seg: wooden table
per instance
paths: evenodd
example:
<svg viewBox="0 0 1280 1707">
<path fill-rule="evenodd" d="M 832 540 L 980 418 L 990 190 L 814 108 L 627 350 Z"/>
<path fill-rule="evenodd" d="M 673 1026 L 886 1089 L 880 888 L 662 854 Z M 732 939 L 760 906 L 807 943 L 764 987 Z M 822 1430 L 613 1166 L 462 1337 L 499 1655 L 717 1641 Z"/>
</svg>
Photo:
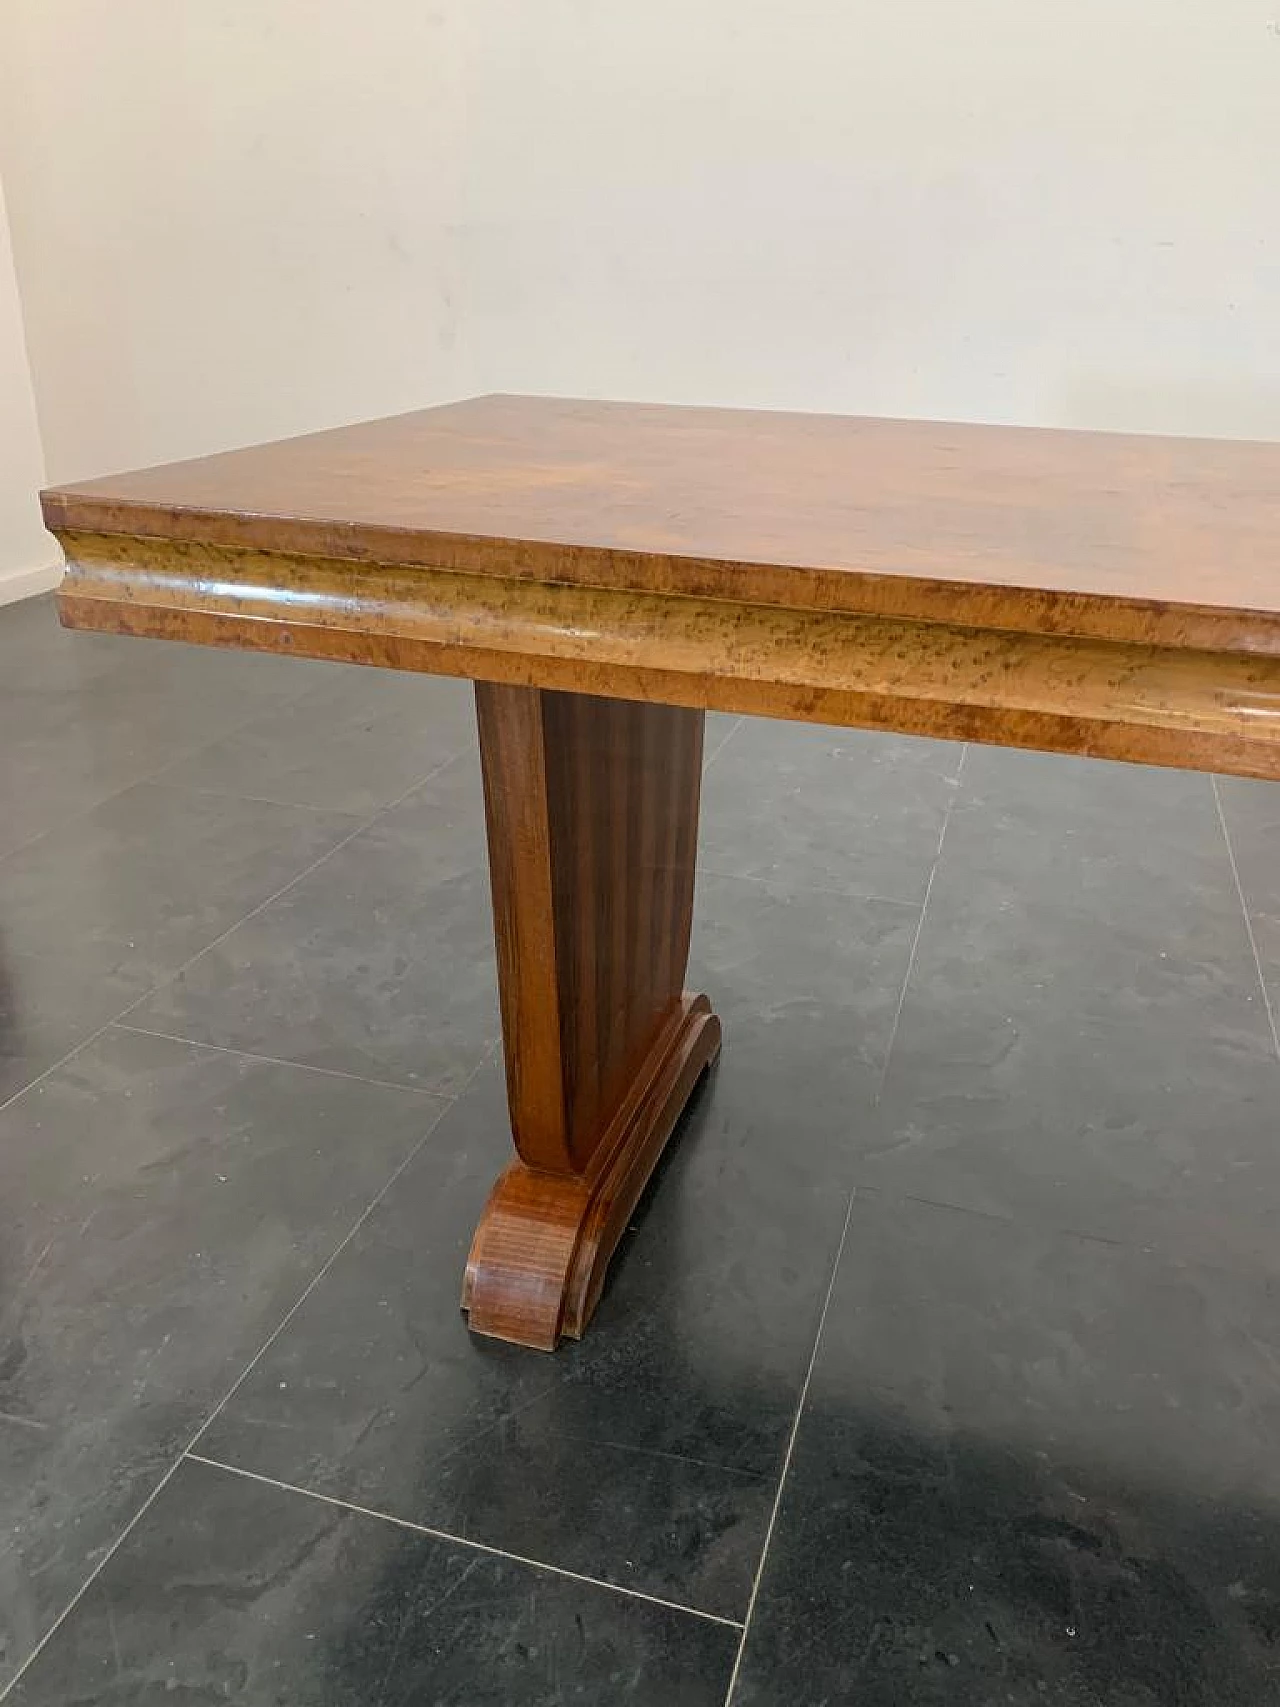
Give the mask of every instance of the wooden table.
<svg viewBox="0 0 1280 1707">
<path fill-rule="evenodd" d="M 495 1185 L 472 1244 L 462 1299 L 474 1330 L 545 1349 L 586 1328 L 619 1235 L 721 1033 L 706 996 L 685 994 L 705 707 L 1280 778 L 1280 446 L 497 396 L 46 492 L 44 516 L 68 554 L 59 610 L 66 625 L 475 678 L 514 1160 Z"/>
</svg>

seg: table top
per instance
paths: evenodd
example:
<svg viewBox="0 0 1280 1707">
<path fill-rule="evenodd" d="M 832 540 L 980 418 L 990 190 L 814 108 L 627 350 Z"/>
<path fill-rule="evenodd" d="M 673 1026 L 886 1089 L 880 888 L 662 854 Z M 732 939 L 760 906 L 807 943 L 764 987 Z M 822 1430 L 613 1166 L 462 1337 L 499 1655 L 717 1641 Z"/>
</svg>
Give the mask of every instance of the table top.
<svg viewBox="0 0 1280 1707">
<path fill-rule="evenodd" d="M 45 516 L 68 552 L 59 613 L 69 626 L 305 655 L 552 690 L 1028 746 L 1280 779 L 1280 446 L 511 397 L 493 397 L 45 493 Z"/>
<path fill-rule="evenodd" d="M 166 466 L 61 487 L 44 495 L 46 519 L 55 530 L 115 533 L 634 591 L 739 599 L 782 606 L 1280 655 L 1280 445 L 1272 444 L 496 395 Z"/>
</svg>

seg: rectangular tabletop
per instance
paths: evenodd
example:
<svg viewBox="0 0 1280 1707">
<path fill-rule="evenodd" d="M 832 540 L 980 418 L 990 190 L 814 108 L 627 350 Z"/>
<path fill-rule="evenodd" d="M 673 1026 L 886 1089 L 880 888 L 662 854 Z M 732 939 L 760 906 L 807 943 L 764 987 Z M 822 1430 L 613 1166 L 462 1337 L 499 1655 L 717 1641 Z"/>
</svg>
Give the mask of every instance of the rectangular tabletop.
<svg viewBox="0 0 1280 1707">
<path fill-rule="evenodd" d="M 69 555 L 60 607 L 68 624 L 298 652 L 614 696 L 875 726 L 1280 777 L 1280 445 L 497 396 L 54 490 L 44 495 L 45 516 Z"/>
</svg>

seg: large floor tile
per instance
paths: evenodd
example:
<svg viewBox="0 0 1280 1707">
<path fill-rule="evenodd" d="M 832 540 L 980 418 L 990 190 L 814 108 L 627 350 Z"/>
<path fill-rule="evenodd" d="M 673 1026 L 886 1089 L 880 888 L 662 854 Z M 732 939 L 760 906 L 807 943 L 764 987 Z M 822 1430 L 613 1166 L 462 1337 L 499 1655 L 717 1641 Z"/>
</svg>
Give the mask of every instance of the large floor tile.
<svg viewBox="0 0 1280 1707">
<path fill-rule="evenodd" d="M 1280 1074 L 1248 937 L 1208 778 L 975 750 L 962 798 L 952 817 L 917 952 L 877 1122 L 860 1139 L 859 1180 L 885 1189 L 995 1213 L 1035 1216 L 1056 1226 L 1168 1248 L 1209 1260 L 1258 1260 L 1280 1273 L 1273 1232 L 1280 1196 L 1275 1146 Z"/>
<path fill-rule="evenodd" d="M 113 1030 L 105 1033 L 0 1113 L 0 1408 L 6 1423 L 0 1455 L 0 1528 L 5 1538 L 0 1597 L 4 1672 L 20 1661 L 386 1181 L 436 1123 L 442 1106 L 432 1097 L 244 1059 L 233 1054 Z"/>
<path fill-rule="evenodd" d="M 708 869 L 729 875 L 918 903 L 923 897 L 955 786 L 963 749 L 959 744 L 794 723 L 745 719 L 718 753 L 704 783 L 700 858 Z"/>
<path fill-rule="evenodd" d="M 369 815 L 394 801 L 450 759 L 476 746 L 474 698 L 470 683 L 453 679 L 349 666 L 310 691 L 168 767 L 162 779 L 182 786 L 265 798 L 291 804 Z"/>
<path fill-rule="evenodd" d="M 0 861 L 0 938 L 6 952 L 55 955 L 87 979 L 155 979 L 174 969 L 335 846 L 360 824 L 358 818 L 262 802 L 195 794 L 144 782 Z"/>
<path fill-rule="evenodd" d="M 554 1564 L 733 1618 L 744 1610 L 844 1214 L 839 1178 L 852 1165 L 847 1128 L 871 1103 L 909 949 L 913 911 L 824 895 L 777 896 L 760 885 L 710 879 L 704 887 L 697 971 L 725 1015 L 726 1045 L 719 1073 L 702 1088 L 614 1268 L 590 1336 L 549 1358 L 469 1336 L 457 1308 L 467 1244 L 491 1183 L 510 1154 L 500 1072 L 489 1070 L 452 1111 L 200 1445 L 210 1456 Z M 807 946 L 820 941 L 851 949 L 845 999 L 822 1000 L 841 975 L 835 958 L 828 985 L 816 980 Z M 793 940 L 793 960 L 780 951 L 784 930 Z"/>
<path fill-rule="evenodd" d="M 933 1207 L 857 1200 L 744 1655 L 733 1707 L 851 1702 L 863 1707 L 1262 1707 L 1280 1698 L 1280 1456 L 1280 1327 L 1272 1284 L 1213 1269 L 1167 1265 L 1145 1254 Z"/>
<path fill-rule="evenodd" d="M 403 806 L 383 817 L 193 963 L 130 1016 L 141 1026 L 317 1066 L 449 1092 L 460 1089 L 498 1034 L 496 980 L 478 762 L 470 752 L 424 784 Z"/>
<path fill-rule="evenodd" d="M 734 1629 L 444 1541 L 195 1463 L 185 1464 L 20 1684 L 15 1699 L 29 1707 L 86 1707 L 174 1701 L 197 1707 L 285 1702 L 297 1707 L 604 1707 L 661 1702 L 673 1707 L 721 1707 L 738 1637 Z"/>
</svg>

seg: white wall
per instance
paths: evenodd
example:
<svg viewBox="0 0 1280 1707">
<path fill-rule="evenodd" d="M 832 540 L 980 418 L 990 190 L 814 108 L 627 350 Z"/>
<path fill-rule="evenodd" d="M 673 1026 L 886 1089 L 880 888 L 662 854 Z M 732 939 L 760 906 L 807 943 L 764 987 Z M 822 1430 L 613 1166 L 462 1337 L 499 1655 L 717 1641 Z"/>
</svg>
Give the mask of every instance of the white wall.
<svg viewBox="0 0 1280 1707">
<path fill-rule="evenodd" d="M 356 7 L 312 0 L 8 0 L 10 55 L 0 54 L 0 134 L 50 475 L 75 476 L 495 388 L 1280 438 L 1280 27 L 1275 0 L 796 0 L 368 0 Z"/>
<path fill-rule="evenodd" d="M 463 134 L 455 9 L 417 0 L 347 4 L 295 0 L 6 0 L 0 11 L 0 162 L 8 171 L 13 229 L 50 479 L 84 475 L 413 406 L 458 388 L 443 261 L 445 224 L 458 200 L 452 178 Z"/>
<path fill-rule="evenodd" d="M 36 496 L 44 470 L 16 278 L 14 272 L 3 187 L 0 182 L 0 604 L 44 590 L 56 583 L 59 572 L 56 547 L 42 528 Z"/>
</svg>

